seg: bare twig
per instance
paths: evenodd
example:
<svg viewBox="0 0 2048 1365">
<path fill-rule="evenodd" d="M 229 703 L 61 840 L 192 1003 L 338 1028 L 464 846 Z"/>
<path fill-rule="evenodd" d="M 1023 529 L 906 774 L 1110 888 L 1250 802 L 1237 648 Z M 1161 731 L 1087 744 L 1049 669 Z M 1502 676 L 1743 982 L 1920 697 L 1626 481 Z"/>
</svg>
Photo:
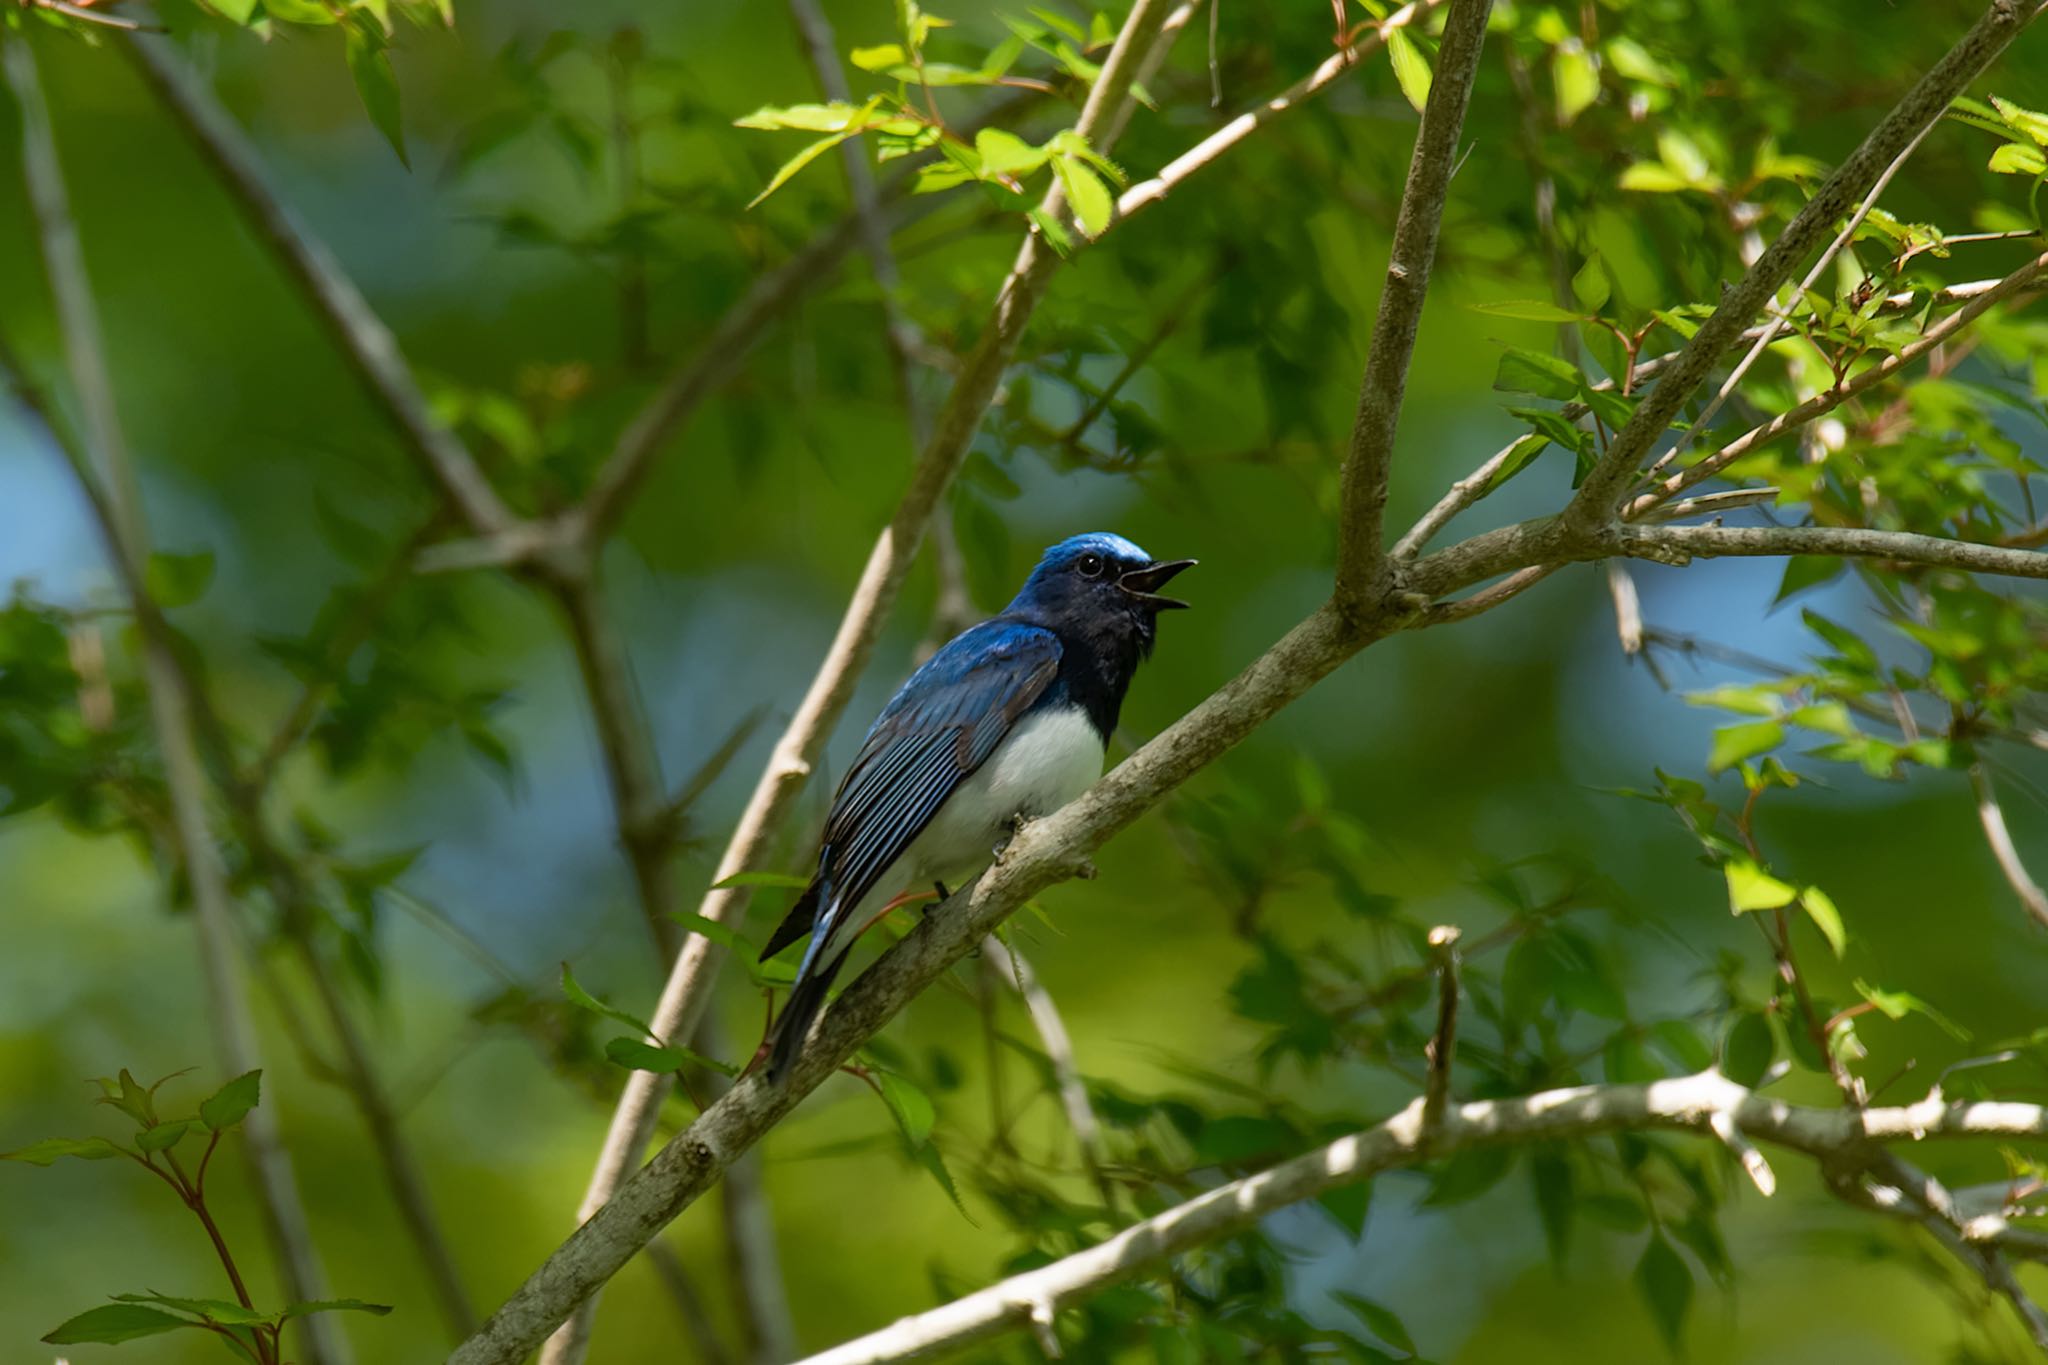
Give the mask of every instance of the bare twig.
<svg viewBox="0 0 2048 1365">
<path fill-rule="evenodd" d="M 98 320 L 34 57 L 25 38 L 0 36 L 0 61 L 21 114 L 23 169 L 74 385 L 86 420 L 88 456 L 64 441 L 47 404 L 31 398 L 27 376 L 11 352 L 0 351 L 15 390 L 71 463 L 92 508 L 110 559 L 145 628 L 143 671 L 181 858 L 192 895 L 208 1013 L 221 1068 L 235 1076 L 262 1066 L 234 948 L 230 893 L 206 815 L 205 779 L 192 738 L 191 697 L 144 582 L 150 540 L 100 340 Z M 251 1110 L 244 1124 L 245 1145 L 268 1235 L 277 1255 L 286 1292 L 295 1302 L 328 1298 L 327 1285 L 272 1104 Z M 344 1365 L 351 1354 L 334 1324 L 309 1317 L 300 1321 L 301 1343 L 310 1361 Z"/>
<path fill-rule="evenodd" d="M 1607 521 L 1652 443 L 1667 430 L 1682 406 L 1732 340 L 1745 329 L 1803 257 L 1857 201 L 1864 199 L 1879 175 L 2021 31 L 2039 10 L 2037 5 L 2016 0 L 1993 0 L 1977 23 L 1913 88 L 1834 172 L 1693 335 L 1672 367 L 1641 403 L 1584 480 L 1563 518 L 1574 531 L 1586 531 Z"/>
<path fill-rule="evenodd" d="M 1426 1048 L 1428 1071 L 1422 1118 L 1425 1135 L 1441 1129 L 1450 1094 L 1451 1069 L 1454 1061 L 1459 1003 L 1458 947 L 1461 931 L 1454 926 L 1439 926 L 1429 931 L 1428 940 L 1438 980 L 1438 1014 L 1435 1030 Z"/>
<path fill-rule="evenodd" d="M 1971 765 L 1969 775 L 1976 802 L 1978 814 L 1988 844 L 2005 878 L 2029 914 L 2044 927 L 2048 927 L 2048 893 L 2033 878 L 2026 867 L 2010 834 L 1992 777 L 1982 760 Z"/>
<path fill-rule="evenodd" d="M 1395 438 L 1410 364 L 1433 263 L 1458 142 L 1477 69 L 1492 0 L 1451 0 L 1436 68 L 1419 125 L 1395 226 L 1383 290 L 1370 342 L 1343 480 L 1341 525 L 1338 552 L 1337 595 L 1340 602 L 1355 603 L 1374 593 L 1385 573 L 1383 518 Z"/>
<path fill-rule="evenodd" d="M 1866 1112 L 1802 1107 L 1759 1097 L 1714 1072 L 1642 1085 L 1584 1086 L 1509 1100 L 1478 1101 L 1447 1107 L 1433 1131 L 1425 1121 L 1426 1100 L 1416 1100 L 1385 1122 L 1253 1176 L 1218 1187 L 1099 1244 L 814 1356 L 803 1365 L 873 1365 L 952 1352 L 1024 1327 L 1031 1313 L 1054 1313 L 1163 1259 L 1244 1229 L 1272 1212 L 1392 1169 L 1483 1146 L 1580 1139 L 1617 1131 L 1675 1130 L 1715 1137 L 1717 1127 L 1775 1143 L 1828 1162 L 1865 1152 L 1872 1142 L 1913 1142 L 1975 1135 L 2048 1133 L 2048 1111 L 2033 1105 L 1968 1106 L 1940 1103 Z"/>
<path fill-rule="evenodd" d="M 1125 221 L 1164 199 L 1174 190 L 1268 123 L 1305 103 L 1354 69 L 1359 59 L 1384 45 L 1386 33 L 1411 25 L 1443 5 L 1448 0 L 1414 0 L 1364 32 L 1357 41 L 1326 60 L 1305 78 L 1238 116 L 1162 168 L 1156 175 L 1126 189 L 1117 201 L 1118 222 Z"/>
</svg>

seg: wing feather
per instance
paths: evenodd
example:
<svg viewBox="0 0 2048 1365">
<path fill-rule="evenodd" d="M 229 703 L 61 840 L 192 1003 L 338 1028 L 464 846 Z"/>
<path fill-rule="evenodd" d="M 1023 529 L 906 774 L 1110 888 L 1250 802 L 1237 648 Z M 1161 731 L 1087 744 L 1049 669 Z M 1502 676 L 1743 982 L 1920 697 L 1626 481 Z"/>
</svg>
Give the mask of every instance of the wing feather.
<svg viewBox="0 0 2048 1365">
<path fill-rule="evenodd" d="M 816 931 L 829 934 L 841 912 L 860 903 L 928 824 L 963 780 L 979 768 L 1058 674 L 1061 648 L 1056 636 L 1041 628 L 999 618 L 963 632 L 916 672 L 869 731 L 836 796 L 826 823 L 818 878 L 831 888 L 830 904 L 820 905 Z"/>
</svg>

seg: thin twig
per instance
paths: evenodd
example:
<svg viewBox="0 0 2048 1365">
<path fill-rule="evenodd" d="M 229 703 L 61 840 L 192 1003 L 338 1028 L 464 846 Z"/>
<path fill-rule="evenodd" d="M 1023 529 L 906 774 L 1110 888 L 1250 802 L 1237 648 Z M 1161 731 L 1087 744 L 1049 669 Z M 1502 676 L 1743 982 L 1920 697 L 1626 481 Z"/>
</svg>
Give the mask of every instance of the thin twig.
<svg viewBox="0 0 2048 1365">
<path fill-rule="evenodd" d="M 1978 815 L 1988 844 L 2006 880 L 2029 914 L 2044 927 L 2048 927 L 2048 893 L 2031 876 L 2013 841 L 1987 765 L 1980 760 L 1970 766 L 1969 775 L 1976 802 Z"/>
<path fill-rule="evenodd" d="M 1418 128 L 1391 243 L 1385 281 L 1371 338 L 1342 483 L 1342 516 L 1338 548 L 1337 591 L 1340 601 L 1356 602 L 1374 593 L 1385 573 L 1383 519 L 1396 432 L 1460 136 L 1481 53 L 1492 0 L 1451 0 L 1433 79 Z"/>
<path fill-rule="evenodd" d="M 1434 959 L 1438 988 L 1438 1011 L 1435 1029 L 1426 1047 L 1428 1070 L 1422 1120 L 1425 1135 L 1441 1128 L 1450 1095 L 1451 1072 L 1454 1059 L 1459 1006 L 1458 943 L 1462 933 L 1456 926 L 1433 927 L 1428 936 L 1428 946 Z"/>
<path fill-rule="evenodd" d="M 1647 395 L 1596 462 L 1563 515 L 1570 529 L 1583 532 L 1608 521 L 1651 445 L 1668 428 L 1688 398 L 1736 335 L 1743 331 L 1805 255 L 1858 200 L 1865 198 L 1879 175 L 2019 33 L 2038 13 L 2038 6 L 2011 0 L 1993 0 L 1980 19 L 1883 119 L 1819 189 L 1693 335 L 1668 373 Z"/>
</svg>

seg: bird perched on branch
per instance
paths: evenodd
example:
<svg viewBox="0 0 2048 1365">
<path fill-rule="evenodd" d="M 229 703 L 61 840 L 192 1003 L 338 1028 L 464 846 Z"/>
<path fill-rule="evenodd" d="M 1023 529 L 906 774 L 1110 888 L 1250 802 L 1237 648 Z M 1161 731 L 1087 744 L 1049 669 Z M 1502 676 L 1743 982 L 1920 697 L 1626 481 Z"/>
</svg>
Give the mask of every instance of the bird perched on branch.
<svg viewBox="0 0 2048 1365">
<path fill-rule="evenodd" d="M 833 800 L 813 880 L 761 953 L 764 961 L 806 933 L 812 936 L 785 1006 L 770 1035 L 767 1077 L 773 1083 L 788 1071 L 857 937 L 906 894 L 983 868 L 1019 822 L 1049 814 L 1078 796 L 1098 778 L 1128 684 L 1154 645 L 1158 613 L 1188 605 L 1157 591 L 1195 560 L 1158 561 L 1121 536 L 1091 532 L 1050 546 L 1014 600 L 998 616 L 961 632 L 912 675 L 875 720 Z"/>
</svg>

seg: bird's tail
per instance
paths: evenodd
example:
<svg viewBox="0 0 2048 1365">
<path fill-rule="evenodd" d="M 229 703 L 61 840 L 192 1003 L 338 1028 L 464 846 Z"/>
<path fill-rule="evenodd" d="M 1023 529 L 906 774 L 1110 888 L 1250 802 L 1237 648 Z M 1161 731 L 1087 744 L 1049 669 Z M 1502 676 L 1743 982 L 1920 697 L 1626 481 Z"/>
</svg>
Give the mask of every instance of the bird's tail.
<svg viewBox="0 0 2048 1365">
<path fill-rule="evenodd" d="M 814 1020 L 826 1003 L 829 987 L 847 959 L 848 952 L 844 949 L 836 956 L 825 962 L 805 961 L 772 1031 L 769 1059 L 764 1074 L 770 1085 L 779 1083 L 797 1056 Z"/>
</svg>

